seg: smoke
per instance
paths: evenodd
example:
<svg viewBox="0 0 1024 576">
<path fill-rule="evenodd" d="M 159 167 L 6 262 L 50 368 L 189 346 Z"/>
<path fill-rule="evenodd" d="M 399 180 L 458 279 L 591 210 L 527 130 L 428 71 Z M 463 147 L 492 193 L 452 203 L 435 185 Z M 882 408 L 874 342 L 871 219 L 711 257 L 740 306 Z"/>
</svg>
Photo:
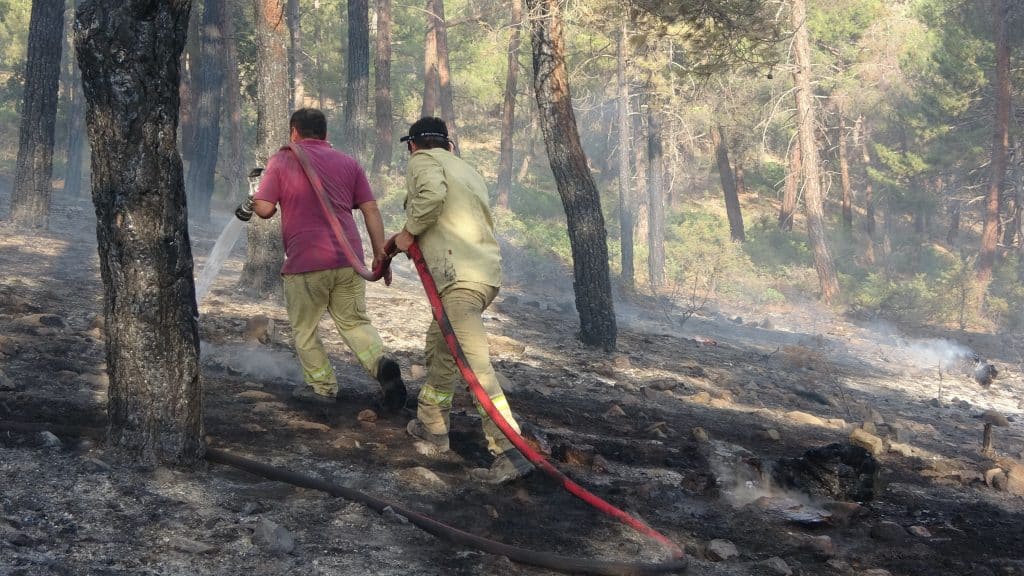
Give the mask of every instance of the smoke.
<svg viewBox="0 0 1024 576">
<path fill-rule="evenodd" d="M 278 380 L 297 382 L 302 380 L 302 374 L 299 362 L 292 353 L 273 349 L 269 347 L 243 344 L 213 344 L 203 341 L 201 345 L 201 356 L 204 364 L 221 367 L 241 374 L 259 381 Z"/>
<path fill-rule="evenodd" d="M 880 344 L 890 346 L 910 364 L 919 369 L 939 368 L 945 370 L 952 368 L 973 354 L 971 349 L 954 341 L 946 339 L 914 339 L 903 337 L 893 325 L 883 322 L 876 322 L 866 327 L 877 335 Z"/>
</svg>

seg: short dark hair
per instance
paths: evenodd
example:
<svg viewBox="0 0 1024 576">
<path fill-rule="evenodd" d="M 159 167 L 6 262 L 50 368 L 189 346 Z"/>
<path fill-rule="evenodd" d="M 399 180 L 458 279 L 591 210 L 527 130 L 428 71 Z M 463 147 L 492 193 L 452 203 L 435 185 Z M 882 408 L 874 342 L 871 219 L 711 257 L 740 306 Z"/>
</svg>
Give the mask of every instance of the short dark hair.
<svg viewBox="0 0 1024 576">
<path fill-rule="evenodd" d="M 442 148 L 449 149 L 450 145 L 449 133 L 445 122 L 441 118 L 435 117 L 422 117 L 411 125 L 409 129 L 408 135 L 400 137 L 400 141 L 405 142 L 412 141 L 416 143 L 417 147 L 425 149 L 438 148 Z"/>
<path fill-rule="evenodd" d="M 326 139 L 326 131 L 327 127 L 325 115 L 318 109 L 312 108 L 304 108 L 294 111 L 290 118 L 290 128 L 295 128 L 300 136 L 304 138 Z"/>
</svg>

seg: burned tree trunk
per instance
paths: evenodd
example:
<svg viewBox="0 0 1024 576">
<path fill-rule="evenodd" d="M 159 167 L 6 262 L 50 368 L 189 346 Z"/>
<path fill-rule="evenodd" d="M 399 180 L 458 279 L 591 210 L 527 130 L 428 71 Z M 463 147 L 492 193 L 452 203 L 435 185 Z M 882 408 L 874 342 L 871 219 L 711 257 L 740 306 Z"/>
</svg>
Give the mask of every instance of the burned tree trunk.
<svg viewBox="0 0 1024 576">
<path fill-rule="evenodd" d="M 31 10 L 30 25 L 18 153 L 11 203 L 10 219 L 18 227 L 47 229 L 52 191 L 52 163 L 63 32 L 63 0 L 33 0 Z"/>
<path fill-rule="evenodd" d="M 224 115 L 228 122 L 226 142 L 228 146 L 227 166 L 226 170 L 230 194 L 229 199 L 241 201 L 236 196 L 240 194 L 242 183 L 247 172 L 243 158 L 241 98 L 241 89 L 239 77 L 235 72 L 238 68 L 238 50 L 234 30 L 234 20 L 232 15 L 226 11 L 222 23 L 222 35 L 224 39 L 225 49 L 223 61 L 225 78 L 223 99 Z"/>
<path fill-rule="evenodd" d="M 86 194 L 88 188 L 83 185 L 83 165 L 87 140 L 85 132 L 85 101 L 81 86 L 81 72 L 74 57 L 73 36 L 69 44 L 69 55 L 70 79 L 68 89 L 69 102 L 68 119 L 67 150 L 64 180 L 64 191 L 70 197 L 78 197 Z M 76 0 L 75 6 L 81 5 L 81 0 Z M 73 24 L 73 15 L 71 19 Z"/>
<path fill-rule="evenodd" d="M 635 289 L 634 260 L 634 239 L 635 207 L 630 188 L 630 170 L 629 153 L 632 142 L 630 128 L 629 105 L 629 85 L 627 77 L 628 41 L 628 16 L 622 14 L 617 49 L 618 134 L 619 138 L 618 149 L 618 196 L 621 252 L 621 280 L 623 288 L 628 292 Z"/>
<path fill-rule="evenodd" d="M 665 252 L 665 200 L 662 188 L 663 156 L 661 124 L 657 116 L 649 105 L 648 110 L 648 144 L 647 148 L 648 156 L 648 217 L 649 221 L 648 230 L 648 270 L 650 287 L 655 291 L 664 284 Z"/>
<path fill-rule="evenodd" d="M 180 61 L 191 3 L 136 0 L 89 0 L 78 9 L 75 28 L 77 53 L 88 104 L 87 123 L 92 150 L 92 195 L 96 210 L 98 246 L 105 297 L 104 307 L 109 379 L 109 442 L 130 452 L 139 463 L 193 464 L 204 453 L 197 317 L 181 160 L 176 147 Z"/>
<path fill-rule="evenodd" d="M 348 0 L 348 26 L 347 77 L 342 130 L 346 152 L 360 160 L 365 158 L 365 134 L 368 112 L 369 86 L 369 9 L 367 0 Z"/>
<path fill-rule="evenodd" d="M 215 171 L 218 158 L 224 77 L 223 59 L 224 49 L 222 26 L 226 11 L 223 0 L 205 0 L 200 28 L 200 55 L 193 94 L 197 101 L 196 135 L 194 160 L 189 164 L 186 185 L 190 216 L 198 222 L 208 223 L 210 219 L 210 207 L 215 185 Z"/>
<path fill-rule="evenodd" d="M 715 142 L 717 163 L 720 175 L 730 230 L 730 236 L 733 241 L 741 242 L 745 241 L 745 233 L 740 202 L 735 181 L 728 157 L 726 130 L 720 124 L 717 128 Z"/>
<path fill-rule="evenodd" d="M 393 114 L 391 98 L 391 67 L 392 19 L 391 0 L 376 0 L 377 25 L 375 65 L 375 122 L 376 142 L 372 163 L 373 173 L 379 173 L 391 165 L 393 154 Z"/>
<path fill-rule="evenodd" d="M 785 178 L 784 190 L 780 210 L 778 221 L 778 225 L 780 230 L 792 231 L 797 195 L 802 167 L 799 140 L 792 144 L 789 156 L 789 166 Z"/>
<path fill-rule="evenodd" d="M 534 80 L 534 89 L 549 160 L 566 214 L 569 236 L 574 263 L 574 287 L 580 320 L 580 336 L 583 343 L 610 351 L 616 347 L 617 329 L 610 281 L 606 230 L 599 197 L 581 145 L 573 108 L 565 59 L 565 47 L 561 9 L 557 0 L 526 0 L 531 16 Z"/>
<path fill-rule="evenodd" d="M 1009 138 L 1009 118 L 1011 89 L 1009 77 L 1010 69 L 1010 49 L 1007 35 L 1008 5 L 1006 0 L 994 0 L 993 7 L 996 46 L 995 115 L 991 153 L 991 168 L 979 257 L 977 276 L 980 281 L 987 282 L 991 279 L 995 263 L 1000 215 L 999 205 L 1007 168 L 1007 154 Z"/>
<path fill-rule="evenodd" d="M 437 38 L 439 19 L 436 14 L 438 9 L 437 0 L 426 0 L 426 18 L 427 26 L 424 49 L 424 87 L 421 112 L 421 116 L 435 116 L 440 105 L 440 100 L 438 76 L 437 47 Z"/>
<path fill-rule="evenodd" d="M 862 159 L 864 166 L 864 170 L 865 192 L 864 196 L 865 208 L 865 223 L 864 228 L 866 233 L 865 256 L 867 263 L 875 263 L 874 247 L 876 228 L 877 228 L 874 193 L 870 172 L 871 159 L 868 147 L 869 132 L 865 130 L 864 137 L 861 145 Z"/>
<path fill-rule="evenodd" d="M 268 159 L 278 148 L 288 142 L 289 128 L 288 96 L 289 92 L 287 48 L 289 40 L 285 24 L 283 0 L 255 0 L 255 24 L 257 55 L 257 127 L 256 160 L 258 166 L 265 166 Z M 248 226 L 247 258 L 238 285 L 250 296 L 263 296 L 281 289 L 280 271 L 284 258 L 280 226 L 280 213 L 269 220 L 253 219 Z"/>
<path fill-rule="evenodd" d="M 809 35 L 806 23 L 806 9 L 805 0 L 794 0 L 791 14 L 793 26 L 796 31 L 794 41 L 795 65 L 794 78 L 796 85 L 795 92 L 804 178 L 804 210 L 807 220 L 808 237 L 813 256 L 814 265 L 818 275 L 822 300 L 829 304 L 839 295 L 839 284 L 825 234 L 819 171 L 819 162 L 814 130 L 814 113 L 812 92 Z"/>
<path fill-rule="evenodd" d="M 450 139 L 454 145 L 453 150 L 456 155 L 461 155 L 458 134 L 449 59 L 449 53 L 447 31 L 447 23 L 444 10 L 444 0 L 434 0 L 436 11 L 434 15 L 436 19 L 437 76 L 439 89 L 441 116 L 445 121 L 448 129 Z"/>
<path fill-rule="evenodd" d="M 506 79 L 502 110 L 502 123 L 500 147 L 499 168 L 496 189 L 497 196 L 496 205 L 506 209 L 510 207 L 509 199 L 511 190 L 513 166 L 513 136 L 515 121 L 515 107 L 517 91 L 519 64 L 518 55 L 521 42 L 522 14 L 522 0 L 511 0 L 512 17 L 511 30 L 508 47 Z"/>
<path fill-rule="evenodd" d="M 840 113 L 838 132 L 838 150 L 842 192 L 842 219 L 844 231 L 852 232 L 853 215 L 852 208 L 852 195 L 847 152 L 846 127 L 845 117 Z"/>
</svg>

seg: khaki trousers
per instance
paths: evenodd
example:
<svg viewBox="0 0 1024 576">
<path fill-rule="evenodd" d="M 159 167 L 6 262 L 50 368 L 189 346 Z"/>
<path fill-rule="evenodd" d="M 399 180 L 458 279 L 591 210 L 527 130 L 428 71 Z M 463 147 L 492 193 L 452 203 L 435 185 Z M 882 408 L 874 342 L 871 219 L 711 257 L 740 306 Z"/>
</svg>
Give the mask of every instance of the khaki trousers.
<svg viewBox="0 0 1024 576">
<path fill-rule="evenodd" d="M 445 289 L 441 296 L 442 303 L 469 364 L 488 396 L 505 419 L 518 433 L 519 427 L 513 416 L 507 399 L 497 379 L 489 357 L 489 345 L 481 315 L 497 295 L 498 288 L 474 282 L 456 282 Z M 426 335 L 425 358 L 427 369 L 427 380 L 419 392 L 417 417 L 431 434 L 448 434 L 455 381 L 459 374 L 457 365 L 435 320 L 431 325 Z M 480 415 L 489 450 L 496 455 L 514 447 L 473 397 Z"/>
<path fill-rule="evenodd" d="M 365 281 L 350 267 L 283 275 L 285 297 L 289 319 L 292 327 L 295 348 L 301 362 L 305 382 L 321 395 L 334 396 L 338 390 L 337 379 L 318 333 L 318 325 L 325 311 L 329 312 L 344 341 L 367 372 L 373 377 L 377 376 L 378 362 L 383 354 L 383 345 L 378 332 L 371 324 L 366 312 Z"/>
</svg>

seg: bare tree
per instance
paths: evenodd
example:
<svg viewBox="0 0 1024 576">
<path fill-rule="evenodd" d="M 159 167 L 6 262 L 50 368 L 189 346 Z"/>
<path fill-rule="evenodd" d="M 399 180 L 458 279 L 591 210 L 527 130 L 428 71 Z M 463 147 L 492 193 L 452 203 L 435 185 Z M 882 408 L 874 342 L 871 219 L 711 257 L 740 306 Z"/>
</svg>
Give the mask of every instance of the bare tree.
<svg viewBox="0 0 1024 576">
<path fill-rule="evenodd" d="M 348 0 L 348 30 L 347 77 L 342 130 L 346 151 L 360 160 L 364 159 L 366 123 L 367 123 L 369 98 L 369 39 L 368 0 Z"/>
<path fill-rule="evenodd" d="M 376 0 L 377 24 L 375 66 L 375 121 L 376 143 L 373 156 L 372 167 L 374 173 L 379 173 L 391 165 L 393 154 L 393 113 L 391 95 L 391 89 L 392 17 L 391 0 Z"/>
<path fill-rule="evenodd" d="M 581 145 L 573 108 L 565 59 L 565 45 L 562 14 L 558 0 L 527 0 L 531 23 L 535 95 L 549 160 L 566 215 L 574 266 L 574 285 L 576 305 L 580 318 L 580 335 L 582 343 L 611 351 L 616 347 L 617 329 L 610 281 L 606 230 L 599 197 Z"/>
<path fill-rule="evenodd" d="M 268 159 L 280 146 L 288 143 L 289 127 L 288 97 L 289 93 L 287 48 L 289 40 L 284 14 L 284 0 L 254 0 L 255 14 L 255 34 L 257 54 L 257 127 L 256 160 L 258 165 L 265 166 Z M 253 219 L 248 226 L 247 243 L 247 258 L 243 268 L 239 285 L 250 296 L 261 296 L 280 290 L 280 271 L 283 261 L 283 250 L 280 227 L 280 213 L 270 219 Z"/>
<path fill-rule="evenodd" d="M 991 159 L 991 169 L 978 264 L 978 279 L 985 283 L 991 279 L 995 262 L 1000 214 L 999 204 L 1007 168 L 1007 154 L 1009 143 L 1010 82 L 1009 78 L 1010 64 L 1010 50 L 1007 31 L 1007 22 L 1009 15 L 1009 7 L 1006 0 L 993 0 L 993 13 L 995 33 L 996 66 L 995 85 L 995 122 L 993 128 Z"/>
<path fill-rule="evenodd" d="M 193 161 L 188 166 L 186 185 L 190 216 L 199 222 L 208 223 L 210 218 L 210 206 L 215 186 L 215 171 L 218 157 L 220 138 L 220 124 L 222 112 L 222 95 L 224 91 L 224 41 L 222 33 L 223 21 L 227 15 L 223 0 L 204 0 L 203 14 L 200 26 L 200 48 L 193 93 L 197 101 L 195 126 L 196 136 L 194 143 L 196 150 Z"/>
<path fill-rule="evenodd" d="M 513 162 L 513 139 L 519 66 L 518 56 L 521 42 L 522 14 L 522 0 L 511 0 L 511 29 L 508 46 L 506 80 L 502 108 L 502 116 L 499 167 L 496 189 L 497 198 L 496 205 L 508 209 L 510 205 L 510 195 L 512 182 Z"/>
<path fill-rule="evenodd" d="M 63 35 L 64 0 L 34 0 L 31 7 L 30 24 L 18 152 L 10 214 L 11 221 L 17 226 L 27 228 L 44 228 L 48 226 L 50 204 L 52 193 L 52 163 Z"/>
<path fill-rule="evenodd" d="M 794 78 L 796 85 L 795 95 L 797 108 L 798 126 L 804 178 L 804 210 L 807 220 L 809 242 L 813 255 L 814 263 L 819 279 L 822 300 L 829 304 L 839 295 L 839 285 L 825 234 L 820 185 L 819 161 L 814 129 L 815 125 L 811 77 L 809 34 L 806 24 L 806 9 L 805 0 L 792 0 L 792 24 L 795 30 L 794 46 L 795 58 Z"/>
<path fill-rule="evenodd" d="M 148 0 L 87 0 L 78 8 L 75 28 L 77 54 L 88 104 L 87 123 L 92 150 L 92 194 L 96 210 L 98 247 L 104 291 L 104 309 L 109 379 L 109 442 L 129 452 L 139 463 L 193 464 L 204 454 L 198 327 L 181 160 L 177 148 L 179 64 L 189 18 L 190 2 L 155 2 Z"/>
</svg>

